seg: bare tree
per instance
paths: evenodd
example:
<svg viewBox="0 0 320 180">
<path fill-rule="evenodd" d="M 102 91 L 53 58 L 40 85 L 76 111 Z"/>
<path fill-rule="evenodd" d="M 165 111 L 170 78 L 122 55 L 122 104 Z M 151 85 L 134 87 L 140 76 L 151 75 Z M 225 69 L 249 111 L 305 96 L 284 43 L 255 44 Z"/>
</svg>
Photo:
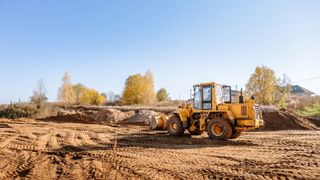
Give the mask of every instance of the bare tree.
<svg viewBox="0 0 320 180">
<path fill-rule="evenodd" d="M 33 95 L 30 98 L 30 103 L 32 103 L 36 105 L 38 109 L 40 109 L 43 103 L 47 102 L 48 98 L 46 96 L 47 91 L 45 87 L 45 84 L 43 79 L 39 79 L 38 81 L 37 88 L 33 91 Z"/>
<path fill-rule="evenodd" d="M 113 91 L 109 91 L 107 94 L 107 98 L 109 102 L 113 103 L 115 101 L 115 97 L 116 95 Z"/>
</svg>

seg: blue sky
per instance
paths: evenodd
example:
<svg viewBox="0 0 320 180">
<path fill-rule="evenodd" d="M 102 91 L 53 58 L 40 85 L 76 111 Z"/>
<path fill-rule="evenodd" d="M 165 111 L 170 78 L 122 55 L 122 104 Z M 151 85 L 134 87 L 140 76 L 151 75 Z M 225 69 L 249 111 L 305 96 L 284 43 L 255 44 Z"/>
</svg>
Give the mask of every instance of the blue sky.
<svg viewBox="0 0 320 180">
<path fill-rule="evenodd" d="M 164 86 L 174 98 L 187 97 L 192 84 L 205 81 L 215 81 L 234 86 L 243 87 L 256 66 L 265 65 L 275 70 L 279 77 L 284 73 L 288 74 L 292 81 L 299 81 L 320 75 L 320 0 L 302 0 L 265 0 L 220 1 L 168 0 L 155 1 L 141 0 L 94 1 L 78 0 L 59 1 L 21 0 L 0 0 L 0 103 L 6 103 L 20 100 L 26 101 L 36 86 L 38 79 L 43 78 L 46 84 L 49 100 L 56 100 L 58 90 L 64 71 L 68 70 L 74 83 L 81 82 L 87 86 L 103 92 L 113 91 L 117 93 L 121 93 L 126 78 L 130 75 L 136 73 L 143 73 L 149 69 L 154 73 L 156 90 Z M 320 78 L 309 81 L 299 83 L 320 95 Z"/>
</svg>

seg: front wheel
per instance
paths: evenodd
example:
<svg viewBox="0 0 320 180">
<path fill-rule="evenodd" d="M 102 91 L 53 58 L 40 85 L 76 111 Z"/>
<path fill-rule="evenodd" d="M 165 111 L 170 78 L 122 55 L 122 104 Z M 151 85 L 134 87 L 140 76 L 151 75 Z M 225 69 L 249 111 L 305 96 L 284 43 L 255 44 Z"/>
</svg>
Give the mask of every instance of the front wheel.
<svg viewBox="0 0 320 180">
<path fill-rule="evenodd" d="M 208 121 L 207 128 L 207 132 L 208 134 L 211 139 L 222 140 L 227 140 L 231 138 L 232 134 L 232 129 L 231 125 L 227 120 L 222 118 L 217 117 Z"/>
<path fill-rule="evenodd" d="M 167 128 L 170 135 L 175 136 L 182 136 L 184 133 L 184 129 L 182 125 L 182 122 L 178 117 L 174 116 L 170 118 L 167 122 Z"/>
</svg>

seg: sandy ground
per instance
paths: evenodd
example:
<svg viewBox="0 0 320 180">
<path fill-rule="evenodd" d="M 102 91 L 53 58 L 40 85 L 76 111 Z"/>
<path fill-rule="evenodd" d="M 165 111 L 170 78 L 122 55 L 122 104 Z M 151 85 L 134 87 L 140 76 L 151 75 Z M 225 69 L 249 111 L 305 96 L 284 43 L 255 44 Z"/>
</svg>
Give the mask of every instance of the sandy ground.
<svg viewBox="0 0 320 180">
<path fill-rule="evenodd" d="M 0 120 L 10 126 L 10 129 L 5 125 L 0 125 L 0 179 L 192 179 L 211 179 L 222 178 L 245 179 L 320 179 L 320 131 L 289 131 L 267 132 L 254 132 L 246 133 L 239 139 L 226 142 L 214 141 L 207 139 L 206 135 L 176 138 L 168 136 L 165 132 L 152 132 L 143 126 L 128 126 L 114 127 L 98 125 L 80 124 L 61 124 L 46 122 L 37 122 L 33 121 L 9 123 L 4 120 Z"/>
</svg>

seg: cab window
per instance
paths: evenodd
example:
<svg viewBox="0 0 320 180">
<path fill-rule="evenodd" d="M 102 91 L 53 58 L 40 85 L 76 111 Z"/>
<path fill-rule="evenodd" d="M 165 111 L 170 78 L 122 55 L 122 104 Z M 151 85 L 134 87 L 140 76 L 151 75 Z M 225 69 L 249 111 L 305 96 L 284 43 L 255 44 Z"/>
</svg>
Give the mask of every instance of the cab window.
<svg viewBox="0 0 320 180">
<path fill-rule="evenodd" d="M 204 87 L 203 90 L 203 101 L 211 101 L 212 99 L 211 87 Z"/>
<path fill-rule="evenodd" d="M 194 95 L 194 108 L 200 110 L 201 108 L 201 88 L 199 87 L 195 87 L 194 92 L 195 92 Z"/>
<path fill-rule="evenodd" d="M 231 87 L 229 86 L 224 86 L 223 89 L 224 103 L 231 103 L 232 99 L 231 101 Z"/>
<path fill-rule="evenodd" d="M 218 85 L 216 87 L 216 100 L 217 104 L 223 104 L 223 97 L 222 86 Z"/>
<path fill-rule="evenodd" d="M 203 100 L 202 109 L 207 110 L 211 110 L 212 108 L 212 86 L 206 86 L 208 87 L 203 87 L 203 98 L 202 96 Z"/>
</svg>

